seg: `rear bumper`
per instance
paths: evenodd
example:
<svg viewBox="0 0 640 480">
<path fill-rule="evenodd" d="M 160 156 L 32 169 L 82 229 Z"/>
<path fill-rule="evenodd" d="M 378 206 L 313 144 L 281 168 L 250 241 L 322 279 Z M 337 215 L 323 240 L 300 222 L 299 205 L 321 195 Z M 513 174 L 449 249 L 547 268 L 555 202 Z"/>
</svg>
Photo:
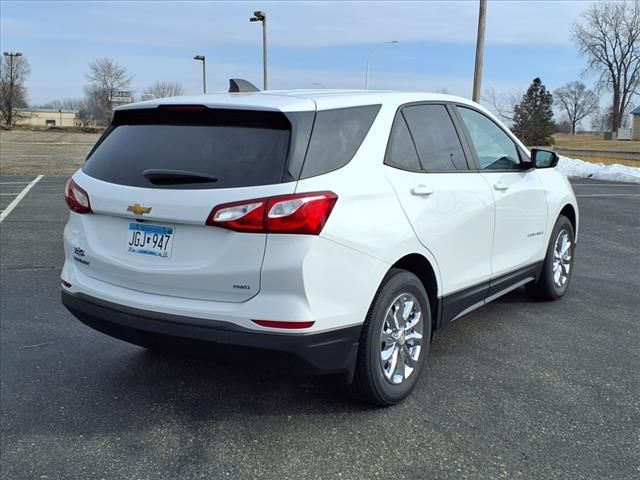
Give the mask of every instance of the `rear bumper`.
<svg viewBox="0 0 640 480">
<path fill-rule="evenodd" d="M 304 362 L 304 371 L 316 374 L 341 374 L 350 382 L 354 372 L 361 326 L 359 325 L 318 333 L 278 334 L 256 332 L 228 322 L 188 317 L 138 309 L 109 302 L 79 293 L 73 294 L 62 290 L 62 303 L 77 319 L 88 326 L 108 335 L 135 344 L 147 344 L 149 339 L 169 341 L 173 339 L 187 339 L 227 345 L 247 347 L 291 354 Z"/>
</svg>

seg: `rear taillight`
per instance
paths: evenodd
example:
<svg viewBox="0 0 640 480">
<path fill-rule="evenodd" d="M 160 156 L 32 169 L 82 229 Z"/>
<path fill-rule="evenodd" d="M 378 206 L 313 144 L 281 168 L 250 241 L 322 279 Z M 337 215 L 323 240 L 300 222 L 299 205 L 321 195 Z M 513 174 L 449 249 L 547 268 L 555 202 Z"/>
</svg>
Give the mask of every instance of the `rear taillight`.
<svg viewBox="0 0 640 480">
<path fill-rule="evenodd" d="M 325 191 L 278 196 L 219 205 L 214 208 L 207 219 L 207 224 L 241 232 L 258 233 L 281 233 L 318 235 L 322 230 L 338 198 L 336 193 Z"/>
<path fill-rule="evenodd" d="M 83 214 L 91 212 L 91 207 L 89 197 L 86 191 L 79 186 L 74 180 L 70 178 L 65 185 L 65 200 L 70 209 L 77 213 Z"/>
<path fill-rule="evenodd" d="M 209 225 L 222 227 L 237 231 L 248 232 L 264 232 L 264 216 L 266 199 L 255 199 L 246 201 L 223 204 L 218 206 L 213 209 L 208 218 L 206 223 Z"/>
</svg>

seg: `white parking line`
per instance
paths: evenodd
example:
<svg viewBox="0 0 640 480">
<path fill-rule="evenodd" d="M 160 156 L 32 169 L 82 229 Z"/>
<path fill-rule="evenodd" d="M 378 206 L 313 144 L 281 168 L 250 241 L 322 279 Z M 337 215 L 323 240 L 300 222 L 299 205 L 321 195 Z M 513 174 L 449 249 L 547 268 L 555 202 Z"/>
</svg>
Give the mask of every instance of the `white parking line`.
<svg viewBox="0 0 640 480">
<path fill-rule="evenodd" d="M 43 178 L 43 175 L 39 175 L 25 187 L 11 203 L 7 207 L 7 208 L 0 213 L 0 224 L 4 220 L 19 203 L 26 195 L 29 191 L 34 186 Z"/>
</svg>

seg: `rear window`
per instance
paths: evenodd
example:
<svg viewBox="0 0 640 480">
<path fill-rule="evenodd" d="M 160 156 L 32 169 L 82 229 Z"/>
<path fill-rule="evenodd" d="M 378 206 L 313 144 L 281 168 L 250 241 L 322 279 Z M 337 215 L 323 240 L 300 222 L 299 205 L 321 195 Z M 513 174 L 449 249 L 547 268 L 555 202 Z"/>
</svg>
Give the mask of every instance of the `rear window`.
<svg viewBox="0 0 640 480">
<path fill-rule="evenodd" d="M 112 125 L 90 154 L 83 168 L 86 174 L 111 183 L 150 188 L 230 188 L 281 183 L 285 174 L 291 138 L 291 124 L 284 113 L 212 109 L 199 107 L 179 106 L 172 108 L 161 108 L 118 111 Z"/>
<path fill-rule="evenodd" d="M 421 171 L 421 166 L 414 143 L 402 114 L 396 116 L 392 129 L 390 145 L 385 163 L 391 166 L 402 169 L 412 171 Z"/>
<path fill-rule="evenodd" d="M 450 116 L 445 105 L 421 105 L 406 107 L 401 111 L 406 121 L 417 148 L 423 168 L 428 171 L 444 171 L 467 170 L 467 164 L 463 149 Z"/>
<path fill-rule="evenodd" d="M 380 104 L 320 111 L 317 112 L 307 153 L 302 170 L 301 178 L 311 177 L 337 170 L 347 164 L 355 154 L 366 136 L 380 108 Z"/>
</svg>

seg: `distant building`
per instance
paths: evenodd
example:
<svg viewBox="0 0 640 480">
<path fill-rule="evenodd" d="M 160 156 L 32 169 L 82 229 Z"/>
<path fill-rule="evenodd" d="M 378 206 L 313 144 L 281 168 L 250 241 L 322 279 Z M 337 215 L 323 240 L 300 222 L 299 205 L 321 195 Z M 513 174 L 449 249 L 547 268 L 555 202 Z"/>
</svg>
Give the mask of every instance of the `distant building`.
<svg viewBox="0 0 640 480">
<path fill-rule="evenodd" d="M 640 106 L 636 108 L 631 112 L 633 120 L 632 122 L 633 134 L 633 135 L 632 139 L 635 140 L 640 141 Z"/>
<path fill-rule="evenodd" d="M 16 116 L 17 118 L 16 125 L 36 127 L 72 127 L 79 126 L 82 124 L 78 119 L 78 112 L 73 110 L 47 109 L 37 108 L 39 109 L 19 109 Z"/>
</svg>

